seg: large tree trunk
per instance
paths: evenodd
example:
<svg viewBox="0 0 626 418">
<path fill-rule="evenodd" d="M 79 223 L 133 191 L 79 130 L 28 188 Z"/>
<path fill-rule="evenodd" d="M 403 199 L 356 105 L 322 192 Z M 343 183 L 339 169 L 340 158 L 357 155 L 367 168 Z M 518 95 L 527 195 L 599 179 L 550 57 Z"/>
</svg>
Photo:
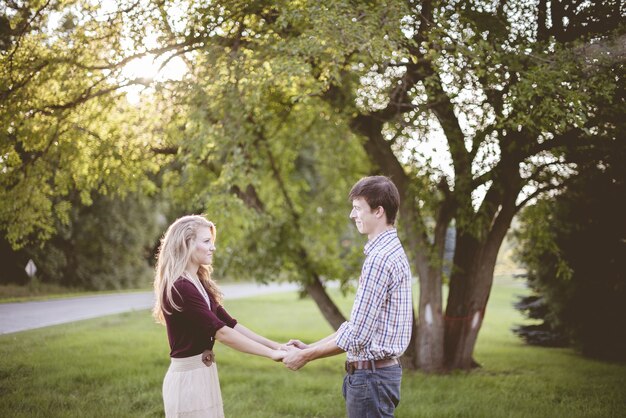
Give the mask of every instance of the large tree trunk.
<svg viewBox="0 0 626 418">
<path fill-rule="evenodd" d="M 493 281 L 493 275 L 499 250 L 514 213 L 514 205 L 508 204 L 497 217 L 491 230 L 482 241 L 478 240 L 469 231 L 457 231 L 457 240 L 454 259 L 454 268 L 451 278 L 445 320 L 445 365 L 448 370 L 460 369 L 467 370 L 480 365 L 472 358 L 478 334 L 483 322 Z"/>
<path fill-rule="evenodd" d="M 419 316 L 417 319 L 417 336 L 415 349 L 417 354 L 417 367 L 421 370 L 427 373 L 435 373 L 443 371 L 444 361 L 444 332 L 442 310 L 441 279 L 430 275 L 424 276 L 420 275 L 420 281 Z"/>
<path fill-rule="evenodd" d="M 336 331 L 346 319 L 328 295 L 318 276 L 314 273 L 312 280 L 305 285 L 306 292 L 310 295 L 317 305 L 325 319 L 326 319 Z"/>
<path fill-rule="evenodd" d="M 473 353 L 478 334 L 484 317 L 487 302 L 491 288 L 497 250 L 495 255 L 483 257 L 481 243 L 466 235 L 460 234 L 460 238 L 457 242 L 458 247 L 455 252 L 455 270 L 452 275 L 445 320 L 445 363 L 447 369 L 470 369 L 478 365 L 473 358 Z M 490 266 L 485 264 L 485 257 L 494 259 Z"/>
<path fill-rule="evenodd" d="M 414 357 L 412 366 L 427 373 L 439 372 L 443 369 L 444 361 L 443 349 L 444 339 L 442 309 L 442 288 L 441 271 L 430 267 L 430 262 L 428 258 L 428 249 L 422 247 L 421 241 L 415 237 L 419 232 L 414 218 L 416 214 L 414 208 L 408 207 L 402 211 L 403 227 L 407 236 L 407 247 L 410 257 L 413 261 L 414 271 L 419 277 L 419 289 L 418 316 L 414 318 L 413 335 L 405 356 Z"/>
<path fill-rule="evenodd" d="M 403 367 L 407 369 L 419 369 L 428 373 L 441 371 L 443 367 L 443 343 L 444 339 L 442 313 L 441 275 L 437 276 L 428 266 L 427 251 L 421 247 L 420 240 L 416 239 L 417 231 L 414 218 L 415 214 L 414 209 L 408 206 L 409 198 L 401 209 L 401 224 L 405 237 L 404 244 L 410 259 L 413 261 L 413 273 L 419 276 L 419 289 L 418 316 L 413 312 L 413 321 L 412 334 L 409 345 L 402 358 Z"/>
<path fill-rule="evenodd" d="M 473 273 L 464 277 L 457 277 L 455 282 L 464 281 L 470 285 L 457 286 L 451 285 L 450 292 L 450 297 L 446 311 L 445 324 L 445 365 L 448 370 L 461 369 L 466 370 L 479 366 L 473 358 L 473 354 L 477 337 L 483 321 L 487 302 L 492 283 L 492 275 Z M 460 291 L 459 287 L 465 288 Z"/>
</svg>

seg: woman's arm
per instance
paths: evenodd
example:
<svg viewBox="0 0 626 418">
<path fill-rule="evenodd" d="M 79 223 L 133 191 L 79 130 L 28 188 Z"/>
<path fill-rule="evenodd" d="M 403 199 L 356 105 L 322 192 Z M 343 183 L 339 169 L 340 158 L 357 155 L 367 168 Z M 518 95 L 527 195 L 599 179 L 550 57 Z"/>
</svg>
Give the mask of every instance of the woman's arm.
<svg viewBox="0 0 626 418">
<path fill-rule="evenodd" d="M 237 331 L 242 334 L 248 338 L 269 348 L 276 350 L 281 348 L 281 344 L 257 334 L 251 330 L 239 323 L 237 323 L 233 329 Z"/>
<path fill-rule="evenodd" d="M 222 343 L 236 350 L 241 352 L 260 356 L 269 358 L 275 361 L 281 361 L 285 354 L 285 351 L 272 349 L 253 340 L 241 333 L 227 326 L 224 326 L 216 332 L 216 339 Z"/>
</svg>

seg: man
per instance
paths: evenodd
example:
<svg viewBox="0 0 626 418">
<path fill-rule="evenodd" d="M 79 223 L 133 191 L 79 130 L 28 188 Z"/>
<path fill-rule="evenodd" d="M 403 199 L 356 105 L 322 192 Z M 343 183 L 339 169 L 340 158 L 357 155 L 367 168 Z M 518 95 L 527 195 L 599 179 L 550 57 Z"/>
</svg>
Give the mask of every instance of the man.
<svg viewBox="0 0 626 418">
<path fill-rule="evenodd" d="M 391 180 L 381 175 L 361 179 L 353 187 L 349 195 L 353 205 L 350 217 L 354 221 L 359 232 L 368 236 L 364 251 L 366 258 L 363 265 L 356 295 L 349 321 L 344 322 L 336 332 L 315 343 L 307 345 L 296 339 L 289 342 L 301 350 L 290 350 L 282 361 L 293 371 L 303 367 L 307 362 L 320 358 L 347 352 L 346 371 L 343 388 L 348 418 L 379 417 L 392 417 L 395 409 L 399 402 L 402 370 L 398 359 L 408 346 L 412 327 L 412 303 L 410 267 L 406 255 L 397 235 L 394 225 L 400 202 L 398 190 Z"/>
</svg>

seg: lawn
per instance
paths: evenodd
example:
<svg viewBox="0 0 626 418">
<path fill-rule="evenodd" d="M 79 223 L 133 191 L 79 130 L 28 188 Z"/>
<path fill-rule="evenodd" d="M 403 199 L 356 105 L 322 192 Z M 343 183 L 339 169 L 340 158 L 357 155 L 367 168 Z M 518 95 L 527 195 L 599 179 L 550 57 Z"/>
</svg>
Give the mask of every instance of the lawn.
<svg viewBox="0 0 626 418">
<path fill-rule="evenodd" d="M 14 334 L 0 336 L 0 417 L 127 417 L 162 416 L 161 382 L 169 362 L 165 329 L 153 322 L 146 310 Z M 437 376 L 406 371 L 403 381 L 401 404 L 397 410 L 396 417 L 626 417 L 626 365 L 605 363 L 582 358 L 570 349 L 550 349 L 525 346 L 508 329 L 522 318 L 511 306 L 515 295 L 525 292 L 518 281 L 499 280 L 494 287 L 475 354 L 482 368 L 472 372 Z M 341 393 L 343 355 L 317 361 L 296 372 L 291 372 L 278 363 L 238 353 L 218 343 L 216 351 L 226 415 L 231 418 L 262 417 L 344 417 L 344 405 Z M 282 342 L 294 336 L 309 342 L 331 333 L 311 299 L 299 300 L 294 292 L 239 300 L 227 301 L 226 308 L 246 326 Z M 354 295 L 345 297 L 333 292 L 333 297 L 347 315 Z"/>
</svg>

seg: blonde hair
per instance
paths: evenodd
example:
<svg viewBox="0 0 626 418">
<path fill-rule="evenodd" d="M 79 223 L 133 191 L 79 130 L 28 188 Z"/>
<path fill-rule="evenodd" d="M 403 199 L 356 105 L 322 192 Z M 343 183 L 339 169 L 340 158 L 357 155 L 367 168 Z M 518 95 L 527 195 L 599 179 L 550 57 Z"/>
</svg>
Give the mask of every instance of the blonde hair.
<svg viewBox="0 0 626 418">
<path fill-rule="evenodd" d="M 191 256 L 198 230 L 203 227 L 208 227 L 211 232 L 211 240 L 215 244 L 216 234 L 216 229 L 214 224 L 206 219 L 203 215 L 188 215 L 180 218 L 170 225 L 162 238 L 157 257 L 156 273 L 154 281 L 155 303 L 153 310 L 153 317 L 160 323 L 164 324 L 164 314 L 172 314 L 164 306 L 165 297 L 172 308 L 178 311 L 183 309 L 174 303 L 172 295 L 174 284 L 184 273 Z M 207 291 L 215 300 L 218 305 L 222 304 L 223 296 L 216 283 L 211 279 L 212 265 L 201 265 L 197 273 L 202 284 Z"/>
</svg>

